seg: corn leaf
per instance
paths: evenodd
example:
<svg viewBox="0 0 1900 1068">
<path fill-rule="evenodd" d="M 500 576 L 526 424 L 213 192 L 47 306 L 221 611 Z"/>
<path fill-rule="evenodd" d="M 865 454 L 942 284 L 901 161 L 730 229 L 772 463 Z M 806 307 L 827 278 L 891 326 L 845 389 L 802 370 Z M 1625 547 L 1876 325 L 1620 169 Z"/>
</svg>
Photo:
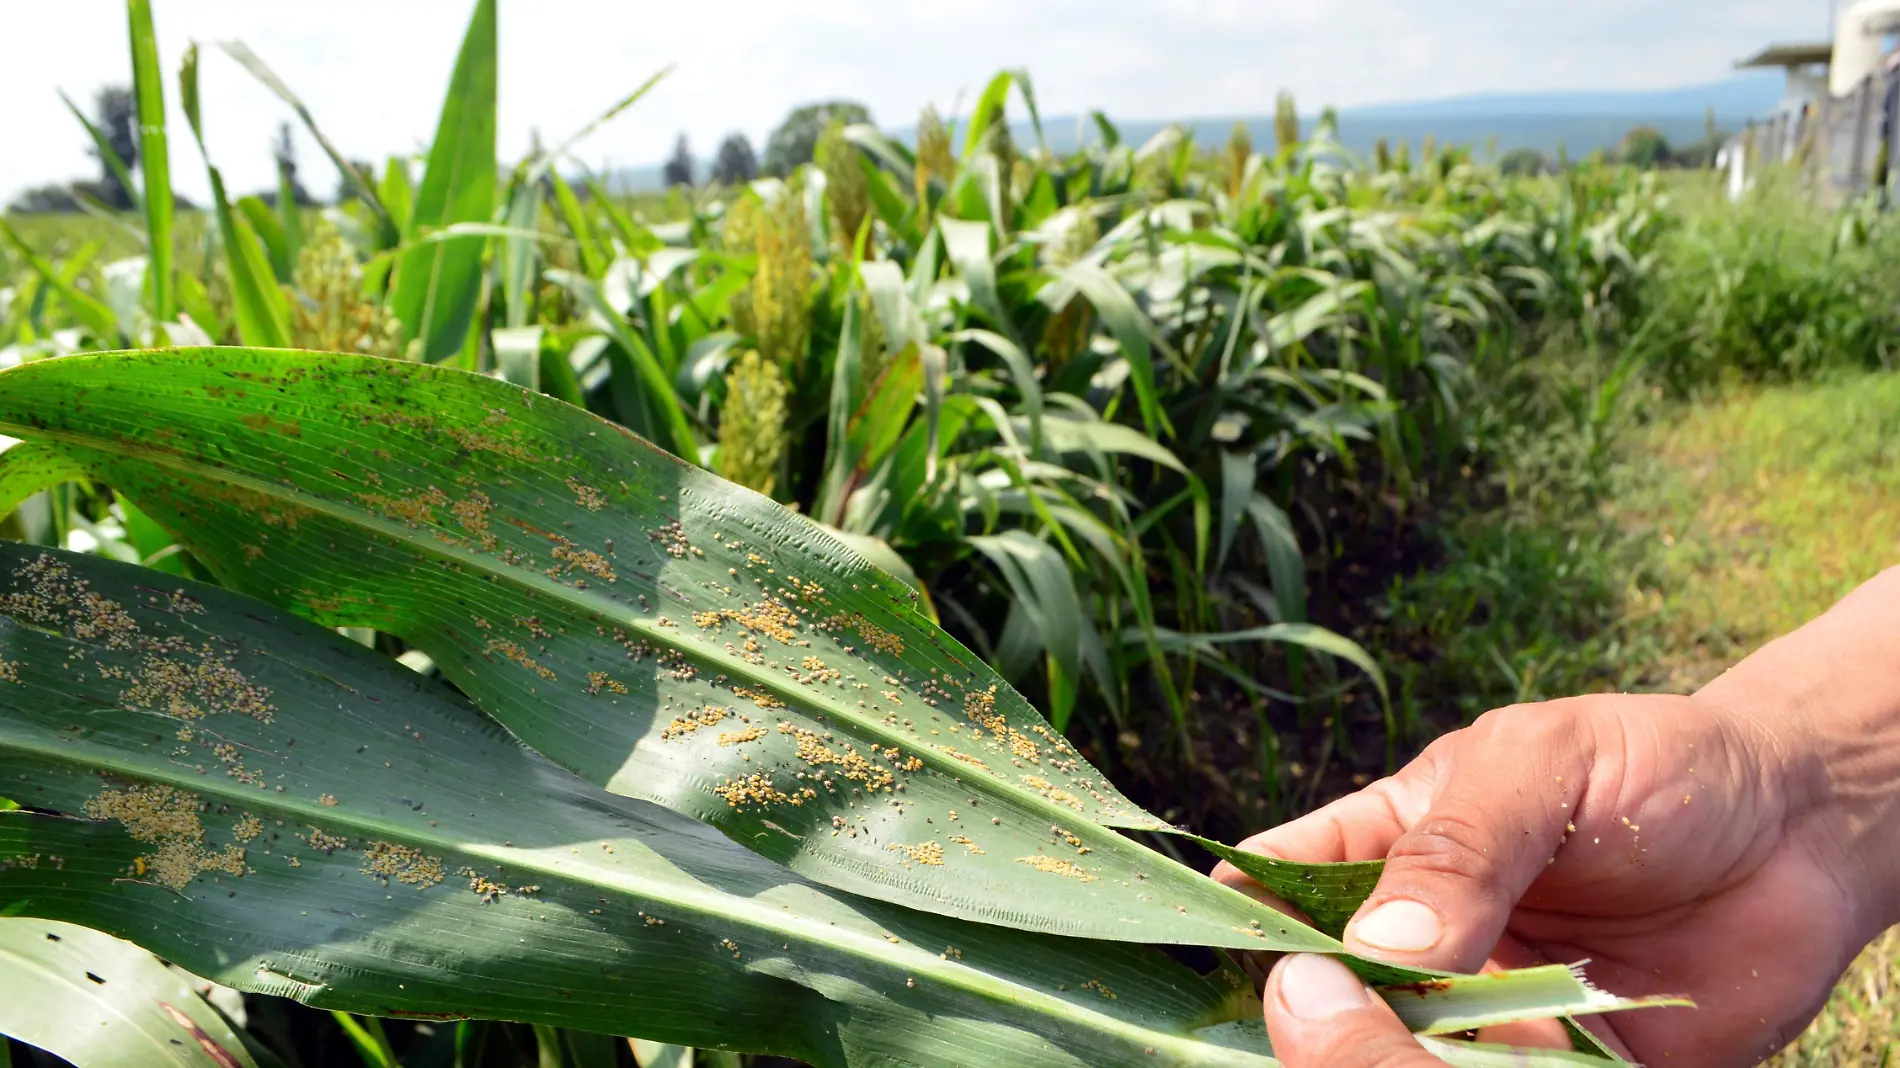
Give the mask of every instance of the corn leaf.
<svg viewBox="0 0 1900 1068">
<path fill-rule="evenodd" d="M 288 308 L 255 233 L 233 213 L 219 170 L 211 164 L 204 142 L 198 83 L 198 52 L 195 43 L 187 48 L 180 70 L 181 103 L 204 161 L 211 187 L 218 233 L 223 245 L 232 291 L 234 316 L 242 343 L 267 347 L 287 347 L 290 341 Z"/>
<path fill-rule="evenodd" d="M 1579 985 L 1585 988 L 1586 1005 L 1568 1010 L 1579 1013 L 1616 1012 L 1645 1008 L 1695 1007 L 1687 997 L 1664 996 L 1620 1000 L 1589 985 L 1583 975 L 1583 964 L 1570 966 L 1552 965 L 1470 978 L 1455 984 L 1421 983 L 1382 989 L 1381 993 L 1407 1027 L 1424 1034 L 1451 1034 L 1511 1022 L 1560 1016 L 1552 1007 L 1574 1002 Z"/>
<path fill-rule="evenodd" d="M 496 0 L 478 0 L 456 63 L 423 176 L 403 232 L 407 239 L 461 222 L 488 223 L 493 218 L 496 190 Z M 405 339 L 420 342 L 420 359 L 432 363 L 459 353 L 468 338 L 481 288 L 485 238 L 470 236 L 410 250 L 399 259 L 389 309 L 403 325 Z"/>
<path fill-rule="evenodd" d="M 783 1054 L 821 1065 L 1145 1065 L 1156 1052 L 1185 1065 L 1268 1065 L 1263 1037 L 1243 1032 L 1204 1042 L 1195 1030 L 1258 1017 L 1251 984 L 1229 965 L 1204 978 L 1147 948 L 1057 939 L 948 920 L 825 891 L 662 807 L 603 793 L 524 750 L 449 690 L 339 636 L 232 593 L 81 555 L 0 544 L 0 650 L 18 676 L 0 686 L 0 772 L 35 809 L 0 813 L 0 898 L 21 915 L 94 925 L 238 989 L 289 996 L 313 1006 L 382 1016 L 483 1017 L 600 1031 L 630 1030 L 652 1041 Z"/>
<path fill-rule="evenodd" d="M 378 217 L 381 248 L 393 247 L 400 238 L 400 224 L 392 217 L 378 190 L 360 170 L 344 156 L 317 125 L 314 118 L 300 98 L 242 41 L 230 40 L 217 42 L 219 48 L 242 66 L 290 107 L 348 183 Z"/>
<path fill-rule="evenodd" d="M 78 1068 L 114 1068 L 125 1065 L 147 1065 L 171 1068 L 255 1068 L 254 1061 L 231 1026 L 193 990 L 191 977 L 168 966 L 141 948 L 87 928 L 57 921 L 16 917 L 0 919 L 0 1033 L 56 1055 Z"/>
<path fill-rule="evenodd" d="M 1027 929 L 1118 939 L 1337 950 L 1337 944 L 1120 837 L 1110 826 L 1165 828 L 1116 792 L 990 670 L 915 610 L 915 594 L 795 514 L 663 454 L 594 417 L 490 379 L 376 359 L 232 350 L 179 350 L 162 355 L 81 356 L 17 367 L 0 380 L 0 431 L 59 442 L 171 531 L 228 583 L 339 626 L 368 626 L 405 636 L 491 713 L 544 753 L 607 788 L 665 803 L 806 874 L 852 891 Z M 207 411 L 201 397 L 237 376 L 286 384 Z M 131 426 L 172 426 L 161 446 Z M 72 407 L 78 380 L 86 383 L 83 415 Z"/>
<path fill-rule="evenodd" d="M 1339 952 L 1337 942 L 1120 836 L 1112 827 L 1167 828 L 1125 800 L 993 673 L 915 610 L 915 594 L 797 515 L 656 450 L 585 413 L 487 377 L 367 357 L 229 349 L 68 356 L 0 371 L 0 431 L 54 443 L 167 527 L 229 585 L 293 607 L 328 626 L 369 626 L 405 637 L 522 740 L 609 790 L 661 802 L 824 884 L 983 923 L 1093 938 Z M 1401 984 L 1440 977 L 1348 957 L 1370 981 Z"/>
<path fill-rule="evenodd" d="M 4 219 L 0 217 L 0 234 L 26 262 L 27 266 L 57 295 L 76 321 L 95 338 L 110 344 L 109 339 L 127 340 L 120 336 L 117 314 L 106 303 L 79 289 L 47 260 L 24 241 Z"/>
<path fill-rule="evenodd" d="M 58 96 L 86 131 L 98 156 L 107 166 L 132 198 L 134 207 L 143 212 L 143 200 L 142 193 L 132 177 L 128 165 L 104 134 L 61 89 Z"/>
<path fill-rule="evenodd" d="M 153 318 L 162 323 L 170 321 L 176 313 L 174 269 L 174 204 L 169 172 L 169 157 L 162 75 L 149 0 L 128 0 L 127 7 L 135 93 L 140 135 L 140 165 L 144 179 L 141 197 L 147 224 L 148 276 Z"/>
</svg>

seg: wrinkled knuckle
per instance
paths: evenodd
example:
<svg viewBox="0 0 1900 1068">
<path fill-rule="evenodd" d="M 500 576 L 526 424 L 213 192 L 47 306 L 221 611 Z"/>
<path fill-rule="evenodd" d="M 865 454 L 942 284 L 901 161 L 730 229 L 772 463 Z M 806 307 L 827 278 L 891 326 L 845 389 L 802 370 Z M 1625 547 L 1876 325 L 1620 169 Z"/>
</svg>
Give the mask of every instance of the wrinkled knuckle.
<svg viewBox="0 0 1900 1068">
<path fill-rule="evenodd" d="M 1396 866 L 1412 874 L 1425 874 L 1456 878 L 1478 884 L 1489 884 L 1494 872 L 1493 856 L 1496 852 L 1492 831 L 1474 815 L 1453 810 L 1434 812 L 1409 834 L 1395 844 L 1388 858 L 1388 866 Z"/>
</svg>

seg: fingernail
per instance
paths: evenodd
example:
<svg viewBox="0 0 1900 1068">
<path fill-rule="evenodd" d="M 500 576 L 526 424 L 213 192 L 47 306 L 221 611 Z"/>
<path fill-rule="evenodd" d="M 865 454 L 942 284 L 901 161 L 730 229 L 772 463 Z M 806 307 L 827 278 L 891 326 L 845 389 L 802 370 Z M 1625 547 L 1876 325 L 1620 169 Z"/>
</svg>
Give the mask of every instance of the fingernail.
<svg viewBox="0 0 1900 1068">
<path fill-rule="evenodd" d="M 1443 926 L 1435 910 L 1415 901 L 1401 899 L 1385 903 L 1352 921 L 1348 933 L 1364 945 L 1389 952 L 1417 953 L 1433 949 L 1443 937 Z"/>
<path fill-rule="evenodd" d="M 1350 970 L 1330 957 L 1311 954 L 1296 954 L 1286 957 L 1276 968 L 1280 1000 L 1288 1015 L 1303 1021 L 1320 1021 L 1343 1013 L 1368 1007 L 1371 1003 L 1366 987 Z"/>
</svg>

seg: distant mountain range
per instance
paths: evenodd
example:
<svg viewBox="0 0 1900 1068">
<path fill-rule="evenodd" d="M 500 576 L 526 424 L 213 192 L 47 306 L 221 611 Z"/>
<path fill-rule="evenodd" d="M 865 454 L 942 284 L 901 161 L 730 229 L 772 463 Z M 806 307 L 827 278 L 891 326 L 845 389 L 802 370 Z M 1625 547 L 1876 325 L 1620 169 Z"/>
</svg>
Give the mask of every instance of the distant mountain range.
<svg viewBox="0 0 1900 1068">
<path fill-rule="evenodd" d="M 1468 145 L 1482 153 L 1494 142 L 1498 153 L 1528 147 L 1552 156 L 1561 148 L 1575 158 L 1616 145 L 1633 126 L 1654 125 L 1673 144 L 1700 142 L 1705 136 L 1706 113 L 1713 107 L 1718 128 L 1730 132 L 1772 110 L 1782 93 L 1783 77 L 1775 72 L 1753 72 L 1702 85 L 1655 90 L 1485 93 L 1414 102 L 1398 102 L 1339 109 L 1340 138 L 1353 153 L 1370 153 L 1378 141 L 1416 146 L 1428 136 L 1440 142 Z M 1256 144 L 1271 144 L 1274 136 L 1272 116 L 1210 116 L 1179 120 L 1203 145 L 1223 141 L 1237 122 L 1245 123 Z M 1046 117 L 1043 124 L 1049 147 L 1059 153 L 1098 139 L 1098 133 L 1084 115 Z M 617 186 L 634 191 L 660 188 L 659 165 L 624 169 L 615 174 Z M 1140 144 L 1170 124 L 1169 120 L 1133 119 L 1116 121 L 1124 141 Z M 1034 134 L 1026 121 L 1011 125 L 1021 143 L 1033 143 Z M 890 135 L 909 144 L 914 139 L 914 126 L 889 128 Z M 1307 115 L 1302 123 L 1309 132 L 1316 119 Z"/>
</svg>

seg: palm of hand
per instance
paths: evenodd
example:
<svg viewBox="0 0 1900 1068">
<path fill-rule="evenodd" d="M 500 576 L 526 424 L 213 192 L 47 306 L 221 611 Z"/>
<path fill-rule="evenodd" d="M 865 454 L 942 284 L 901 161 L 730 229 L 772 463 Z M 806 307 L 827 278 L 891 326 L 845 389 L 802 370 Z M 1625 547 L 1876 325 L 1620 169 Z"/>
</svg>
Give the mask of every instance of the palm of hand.
<svg viewBox="0 0 1900 1068">
<path fill-rule="evenodd" d="M 1443 917 L 1445 937 L 1429 951 L 1378 952 L 1347 930 L 1354 948 L 1410 964 L 1458 970 L 1590 959 L 1591 979 L 1617 995 L 1687 994 L 1705 1008 L 1635 1012 L 1586 1023 L 1629 1056 L 1653 1065 L 1750 1065 L 1790 1041 L 1818 1007 L 1866 934 L 1782 777 L 1766 735 L 1685 697 L 1596 697 L 1501 711 L 1439 741 L 1399 774 L 1250 842 L 1249 847 L 1290 859 L 1313 862 L 1389 858 L 1388 873 L 1361 915 L 1394 896 L 1422 902 Z M 1487 1038 L 1526 1044 L 1564 1045 L 1556 1024 L 1518 1025 Z M 1246 877 L 1225 867 L 1216 875 L 1238 886 Z"/>
</svg>

